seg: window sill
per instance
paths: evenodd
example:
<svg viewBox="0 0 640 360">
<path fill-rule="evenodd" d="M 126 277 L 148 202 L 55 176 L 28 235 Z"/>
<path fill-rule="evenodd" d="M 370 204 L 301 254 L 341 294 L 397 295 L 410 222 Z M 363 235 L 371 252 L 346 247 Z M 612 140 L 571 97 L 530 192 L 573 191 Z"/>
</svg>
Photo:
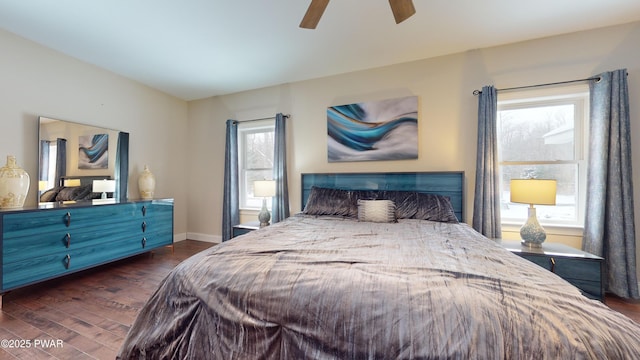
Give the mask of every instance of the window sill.
<svg viewBox="0 0 640 360">
<path fill-rule="evenodd" d="M 584 228 L 581 226 L 555 225 L 542 225 L 548 235 L 570 236 L 583 237 Z M 519 232 L 520 228 L 522 227 L 522 223 L 513 223 L 502 223 L 502 231 L 513 232 Z"/>
</svg>

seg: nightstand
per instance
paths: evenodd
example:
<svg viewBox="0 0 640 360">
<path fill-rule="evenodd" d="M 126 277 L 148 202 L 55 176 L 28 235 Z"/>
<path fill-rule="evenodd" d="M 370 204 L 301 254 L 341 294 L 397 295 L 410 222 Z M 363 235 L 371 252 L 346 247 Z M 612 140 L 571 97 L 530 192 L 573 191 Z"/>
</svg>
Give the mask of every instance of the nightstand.
<svg viewBox="0 0 640 360">
<path fill-rule="evenodd" d="M 259 224 L 261 224 L 257 221 L 253 222 L 249 222 L 241 224 L 235 225 L 233 226 L 232 233 L 232 237 L 236 237 L 250 232 L 254 230 L 256 230 L 260 228 Z"/>
<path fill-rule="evenodd" d="M 521 245 L 520 241 L 515 241 L 501 240 L 503 241 L 496 241 L 506 249 L 546 269 L 555 273 L 579 289 L 587 297 L 604 302 L 605 294 L 604 287 L 605 277 L 604 258 L 562 244 L 554 243 L 543 243 L 541 248 L 533 248 Z"/>
</svg>

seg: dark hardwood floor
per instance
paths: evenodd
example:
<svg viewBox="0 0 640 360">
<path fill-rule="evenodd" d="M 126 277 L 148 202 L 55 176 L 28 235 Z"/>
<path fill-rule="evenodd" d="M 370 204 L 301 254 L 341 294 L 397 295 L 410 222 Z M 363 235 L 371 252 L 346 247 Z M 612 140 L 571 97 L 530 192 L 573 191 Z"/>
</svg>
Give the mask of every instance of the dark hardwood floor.
<svg viewBox="0 0 640 360">
<path fill-rule="evenodd" d="M 100 267 L 17 290 L 4 295 L 3 306 L 0 316 L 0 340 L 5 340 L 0 349 L 0 359 L 114 359 L 121 344 L 137 314 L 145 302 L 168 272 L 184 259 L 215 244 L 189 240 L 176 243 L 173 250 L 168 247 L 156 250 L 153 255 L 145 254 Z M 618 298 L 608 297 L 606 302 L 611 307 L 640 322 L 640 303 L 631 303 Z"/>
<path fill-rule="evenodd" d="M 165 276 L 180 262 L 190 256 L 213 245 L 205 242 L 187 240 L 175 243 L 173 250 L 169 247 L 158 249 L 151 253 L 144 254 L 75 274 L 16 290 L 3 295 L 3 307 L 0 316 L 0 340 L 10 340 L 10 344 L 3 343 L 0 349 L 0 359 L 114 359 L 121 344 L 138 312 Z"/>
</svg>

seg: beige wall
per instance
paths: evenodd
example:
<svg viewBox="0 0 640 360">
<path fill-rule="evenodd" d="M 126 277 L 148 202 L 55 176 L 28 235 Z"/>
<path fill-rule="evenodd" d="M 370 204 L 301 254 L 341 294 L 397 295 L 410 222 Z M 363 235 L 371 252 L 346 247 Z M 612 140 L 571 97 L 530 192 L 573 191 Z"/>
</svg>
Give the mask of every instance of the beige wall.
<svg viewBox="0 0 640 360">
<path fill-rule="evenodd" d="M 277 112 L 289 113 L 288 128 L 289 172 L 292 212 L 300 211 L 300 173 L 307 172 L 464 170 L 466 174 L 466 218 L 471 219 L 475 170 L 476 125 L 477 98 L 471 92 L 488 83 L 500 88 L 581 78 L 609 70 L 628 68 L 631 104 L 634 180 L 639 185 L 640 137 L 640 48 L 640 22 L 627 25 L 542 39 L 363 71 L 299 82 L 195 101 L 188 103 L 43 47 L 4 31 L 0 31 L 1 54 L 0 59 L 0 157 L 11 153 L 32 176 L 37 173 L 37 119 L 40 115 L 128 131 L 131 135 L 129 193 L 131 198 L 137 197 L 137 175 L 147 163 L 158 179 L 156 193 L 157 197 L 172 197 L 176 199 L 175 237 L 219 241 L 221 230 L 222 182 L 225 119 L 232 118 L 239 120 L 271 116 Z M 350 163 L 328 163 L 326 153 L 326 107 L 330 105 L 384 99 L 409 95 L 419 96 L 419 156 L 418 160 Z M 551 234 L 549 240 L 580 244 L 579 232 L 548 229 Z M 34 181 L 26 204 L 36 204 L 36 186 Z M 636 213 L 640 214 L 640 191 L 635 192 Z"/>
<path fill-rule="evenodd" d="M 130 133 L 130 165 L 129 192 L 130 198 L 138 198 L 137 177 L 147 163 L 157 178 L 156 197 L 175 197 L 175 220 L 174 231 L 178 239 L 186 237 L 187 225 L 186 171 L 187 167 L 187 125 L 188 103 L 109 72 L 66 56 L 4 31 L 0 31 L 0 43 L 2 50 L 0 60 L 0 166 L 4 166 L 6 154 L 16 155 L 19 164 L 31 175 L 31 188 L 26 204 L 33 206 L 37 203 L 38 143 L 38 116 L 44 116 L 121 130 Z"/>
<path fill-rule="evenodd" d="M 242 119 L 270 116 L 277 112 L 289 113 L 292 117 L 288 121 L 289 140 L 288 147 L 291 206 L 294 213 L 300 210 L 300 173 L 309 172 L 465 170 L 466 176 L 466 217 L 469 222 L 472 216 L 475 169 L 476 123 L 477 100 L 471 91 L 490 84 L 503 88 L 584 78 L 604 71 L 627 68 L 629 75 L 634 150 L 633 154 L 635 183 L 639 184 L 640 137 L 640 62 L 640 22 L 626 25 L 524 42 L 369 70 L 272 87 L 191 102 L 189 106 L 190 154 L 200 154 L 201 160 L 191 164 L 190 188 L 201 189 L 201 193 L 191 195 L 189 202 L 189 231 L 195 236 L 218 238 L 221 232 L 221 200 L 225 119 L 229 118 Z M 419 160 L 374 162 L 328 163 L 326 152 L 326 107 L 331 105 L 415 95 L 419 96 Z M 549 241 L 563 242 L 579 247 L 581 242 L 580 231 L 549 229 Z M 635 192 L 636 213 L 640 215 L 640 191 Z M 504 238 L 512 238 L 516 233 L 505 233 Z M 206 180 L 212 186 L 203 186 Z"/>
</svg>

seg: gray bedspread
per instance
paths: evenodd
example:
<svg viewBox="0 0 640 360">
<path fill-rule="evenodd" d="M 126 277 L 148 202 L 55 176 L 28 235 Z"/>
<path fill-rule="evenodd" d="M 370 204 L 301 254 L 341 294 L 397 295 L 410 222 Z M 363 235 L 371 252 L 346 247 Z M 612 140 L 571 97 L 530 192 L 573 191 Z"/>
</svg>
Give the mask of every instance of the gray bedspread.
<svg viewBox="0 0 640 360">
<path fill-rule="evenodd" d="M 640 325 L 600 303 L 582 296 L 577 289 L 555 275 L 510 253 L 464 224 L 450 224 L 419 220 L 401 220 L 397 223 L 368 223 L 345 219 L 296 215 L 283 222 L 244 235 L 194 255 L 175 268 L 140 312 L 121 348 L 119 358 L 128 359 L 489 359 L 640 359 Z"/>
</svg>

